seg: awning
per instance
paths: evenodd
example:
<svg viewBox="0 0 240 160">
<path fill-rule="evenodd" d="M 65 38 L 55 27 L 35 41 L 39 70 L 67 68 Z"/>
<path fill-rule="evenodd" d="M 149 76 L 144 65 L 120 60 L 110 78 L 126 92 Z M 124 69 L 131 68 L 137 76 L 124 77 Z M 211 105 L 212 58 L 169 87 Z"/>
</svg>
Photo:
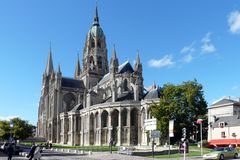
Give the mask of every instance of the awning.
<svg viewBox="0 0 240 160">
<path fill-rule="evenodd" d="M 208 142 L 210 146 L 211 145 L 223 145 L 236 144 L 240 144 L 240 139 L 214 139 L 212 140 L 211 140 Z"/>
</svg>

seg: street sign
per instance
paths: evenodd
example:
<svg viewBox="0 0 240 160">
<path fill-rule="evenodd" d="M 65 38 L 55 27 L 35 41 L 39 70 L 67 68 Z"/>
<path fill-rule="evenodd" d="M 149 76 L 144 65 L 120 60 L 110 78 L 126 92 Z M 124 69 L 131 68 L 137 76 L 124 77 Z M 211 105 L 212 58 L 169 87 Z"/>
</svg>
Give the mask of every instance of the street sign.
<svg viewBox="0 0 240 160">
<path fill-rule="evenodd" d="M 160 138 L 160 131 L 159 130 L 155 130 L 151 132 L 151 138 Z"/>
<path fill-rule="evenodd" d="M 174 120 L 170 120 L 169 123 L 169 137 L 174 137 L 174 131 L 173 133 L 174 127 Z"/>
<path fill-rule="evenodd" d="M 157 123 L 156 118 L 152 118 L 154 119 L 148 119 L 144 120 L 144 126 L 146 130 L 156 130 Z"/>
<path fill-rule="evenodd" d="M 182 134 L 183 138 L 186 138 L 186 128 L 182 128 Z"/>
</svg>

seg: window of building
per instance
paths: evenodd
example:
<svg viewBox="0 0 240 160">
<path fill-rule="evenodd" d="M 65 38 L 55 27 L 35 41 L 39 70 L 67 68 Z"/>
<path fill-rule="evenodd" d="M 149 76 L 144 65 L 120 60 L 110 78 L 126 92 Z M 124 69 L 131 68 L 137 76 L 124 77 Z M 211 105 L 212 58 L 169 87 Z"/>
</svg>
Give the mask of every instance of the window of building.
<svg viewBox="0 0 240 160">
<path fill-rule="evenodd" d="M 221 132 L 221 138 L 225 138 L 226 136 L 225 137 L 225 132 Z"/>
<path fill-rule="evenodd" d="M 91 43 L 91 47 L 94 48 L 95 46 L 95 42 L 93 40 Z"/>
<path fill-rule="evenodd" d="M 225 122 L 220 122 L 219 125 L 219 127 L 223 128 L 224 126 L 225 128 Z"/>
<path fill-rule="evenodd" d="M 102 69 L 102 57 L 98 57 L 97 62 L 99 70 L 100 69 Z"/>
<path fill-rule="evenodd" d="M 91 55 L 90 60 L 90 69 L 93 70 L 94 68 L 94 59 Z"/>
<path fill-rule="evenodd" d="M 123 86 L 124 90 L 124 91 L 128 91 L 128 82 L 126 78 L 124 81 L 124 88 Z"/>
<path fill-rule="evenodd" d="M 101 42 L 99 41 L 98 40 L 97 45 L 100 49 L 101 47 Z"/>
</svg>

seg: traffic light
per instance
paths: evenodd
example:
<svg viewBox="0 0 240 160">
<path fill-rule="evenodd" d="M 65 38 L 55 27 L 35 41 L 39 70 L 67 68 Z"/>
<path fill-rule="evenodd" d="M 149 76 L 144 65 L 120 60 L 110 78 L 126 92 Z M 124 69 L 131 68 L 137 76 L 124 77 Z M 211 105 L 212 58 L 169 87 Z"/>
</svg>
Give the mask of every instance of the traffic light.
<svg viewBox="0 0 240 160">
<path fill-rule="evenodd" d="M 186 128 L 182 128 L 182 134 L 183 138 L 186 138 Z"/>
</svg>

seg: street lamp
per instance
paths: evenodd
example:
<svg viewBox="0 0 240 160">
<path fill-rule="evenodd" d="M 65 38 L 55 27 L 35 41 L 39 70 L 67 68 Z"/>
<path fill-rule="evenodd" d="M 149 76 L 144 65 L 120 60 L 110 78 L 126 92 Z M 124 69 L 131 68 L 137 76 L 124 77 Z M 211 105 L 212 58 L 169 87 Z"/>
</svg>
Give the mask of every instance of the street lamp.
<svg viewBox="0 0 240 160">
<path fill-rule="evenodd" d="M 10 122 L 10 136 L 9 141 L 12 142 L 13 141 L 12 130 L 14 125 L 12 119 Z"/>
<path fill-rule="evenodd" d="M 203 119 L 198 119 L 197 122 L 197 124 L 200 124 L 200 130 L 201 144 L 201 156 L 203 156 L 203 148 L 202 135 L 202 125 Z"/>
</svg>

